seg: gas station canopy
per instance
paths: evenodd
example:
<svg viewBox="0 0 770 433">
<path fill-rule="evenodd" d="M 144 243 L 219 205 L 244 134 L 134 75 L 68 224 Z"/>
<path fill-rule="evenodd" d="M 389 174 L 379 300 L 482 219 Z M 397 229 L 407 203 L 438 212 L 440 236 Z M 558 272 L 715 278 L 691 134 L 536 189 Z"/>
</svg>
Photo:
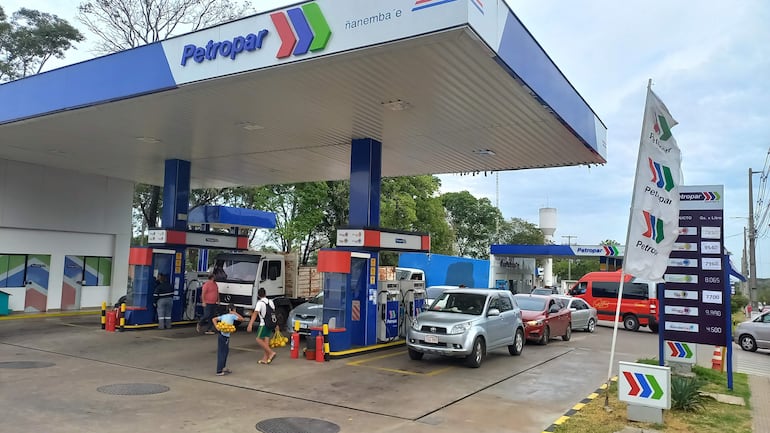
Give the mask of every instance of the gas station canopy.
<svg viewBox="0 0 770 433">
<path fill-rule="evenodd" d="M 453 0 L 318 0 L 258 15 L 0 85 L 0 158 L 159 185 L 163 184 L 164 160 L 177 159 L 191 161 L 193 188 L 349 179 L 351 139 L 371 138 L 382 142 L 382 177 L 501 170 L 606 163 L 606 128 L 503 1 Z"/>
</svg>

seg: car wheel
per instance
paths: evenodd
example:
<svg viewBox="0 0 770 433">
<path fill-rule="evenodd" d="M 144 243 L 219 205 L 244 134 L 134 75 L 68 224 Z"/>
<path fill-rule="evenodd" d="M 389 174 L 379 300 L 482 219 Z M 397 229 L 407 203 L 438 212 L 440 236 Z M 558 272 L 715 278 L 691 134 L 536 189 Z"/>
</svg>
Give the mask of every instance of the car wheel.
<svg viewBox="0 0 770 433">
<path fill-rule="evenodd" d="M 650 323 L 649 326 L 651 332 L 654 333 L 658 333 L 659 329 L 659 325 L 656 323 Z"/>
<path fill-rule="evenodd" d="M 746 351 L 756 352 L 757 348 L 757 347 L 755 339 L 750 335 L 742 335 L 739 340 L 740 342 L 741 348 Z"/>
<path fill-rule="evenodd" d="M 566 329 L 566 333 L 562 336 L 562 340 L 565 341 L 569 341 L 571 338 L 571 324 L 568 324 L 568 325 Z"/>
<path fill-rule="evenodd" d="M 423 353 L 410 348 L 408 349 L 409 359 L 414 360 L 418 361 L 422 359 L 424 354 Z"/>
<path fill-rule="evenodd" d="M 520 328 L 516 330 L 513 343 L 512 345 L 508 346 L 509 354 L 513 356 L 518 356 L 522 353 L 524 345 L 524 333 Z"/>
<path fill-rule="evenodd" d="M 473 345 L 473 349 L 470 355 L 466 356 L 466 365 L 473 368 L 479 368 L 483 360 L 485 352 L 485 345 L 483 340 L 481 337 L 477 337 L 474 341 Z"/>
<path fill-rule="evenodd" d="M 584 329 L 588 332 L 591 333 L 595 332 L 596 322 L 593 318 L 590 318 L 588 322 L 587 327 Z"/>
<path fill-rule="evenodd" d="M 634 315 L 633 314 L 629 314 L 623 318 L 623 322 L 625 329 L 629 330 L 630 331 L 638 331 L 639 326 L 639 322 L 638 318 Z"/>
<path fill-rule="evenodd" d="M 543 345 L 547 345 L 549 343 L 550 339 L 550 331 L 549 327 L 546 326 L 539 342 L 539 344 Z"/>
</svg>

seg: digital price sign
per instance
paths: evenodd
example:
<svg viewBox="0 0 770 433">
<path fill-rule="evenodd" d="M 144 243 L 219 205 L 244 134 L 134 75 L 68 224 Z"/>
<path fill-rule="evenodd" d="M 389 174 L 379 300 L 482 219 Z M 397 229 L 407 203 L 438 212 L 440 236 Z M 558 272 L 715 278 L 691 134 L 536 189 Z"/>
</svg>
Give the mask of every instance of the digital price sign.
<svg viewBox="0 0 770 433">
<path fill-rule="evenodd" d="M 724 229 L 723 216 L 723 186 L 680 186 L 679 235 L 670 255 L 667 271 L 664 276 L 665 286 L 660 298 L 664 323 L 663 336 L 664 340 L 721 346 L 725 345 L 731 331 L 726 328 L 726 318 L 729 314 L 729 307 L 726 303 L 726 265 L 723 261 Z"/>
</svg>

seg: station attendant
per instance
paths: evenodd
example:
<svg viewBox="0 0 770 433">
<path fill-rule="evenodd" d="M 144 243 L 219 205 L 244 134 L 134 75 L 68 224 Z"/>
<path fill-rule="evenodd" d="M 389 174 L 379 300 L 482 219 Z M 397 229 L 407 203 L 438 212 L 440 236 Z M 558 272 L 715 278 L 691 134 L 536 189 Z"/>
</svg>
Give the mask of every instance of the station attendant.
<svg viewBox="0 0 770 433">
<path fill-rule="evenodd" d="M 171 329 L 171 318 L 173 302 L 173 288 L 168 281 L 168 276 L 164 274 L 159 274 L 158 284 L 157 284 L 154 291 L 154 296 L 158 318 L 158 329 Z"/>
</svg>

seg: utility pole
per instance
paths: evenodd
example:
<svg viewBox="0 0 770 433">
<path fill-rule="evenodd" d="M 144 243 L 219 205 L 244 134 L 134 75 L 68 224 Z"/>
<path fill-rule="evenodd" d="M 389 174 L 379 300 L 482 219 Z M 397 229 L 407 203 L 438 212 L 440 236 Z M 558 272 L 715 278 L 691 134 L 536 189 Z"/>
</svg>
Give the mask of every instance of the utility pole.
<svg viewBox="0 0 770 433">
<path fill-rule="evenodd" d="M 748 263 L 747 240 L 747 233 L 748 231 L 746 227 L 744 227 L 743 240 L 743 251 L 741 263 L 741 274 L 745 276 L 748 275 Z M 742 291 L 746 296 L 749 296 L 749 290 L 747 287 L 748 283 L 746 282 L 741 283 Z"/>
<path fill-rule="evenodd" d="M 749 226 L 748 230 L 749 246 L 749 297 L 752 308 L 756 308 L 756 289 L 757 285 L 756 272 L 756 263 L 755 248 L 756 230 L 754 222 L 753 189 L 752 175 L 761 172 L 753 171 L 749 167 L 748 191 L 749 189 L 749 206 L 748 210 Z"/>
<path fill-rule="evenodd" d="M 563 238 L 567 238 L 568 244 L 568 245 L 572 246 L 572 240 L 573 238 L 577 239 L 577 236 L 573 235 L 563 235 L 561 237 Z M 571 280 L 571 268 L 572 258 L 568 259 L 568 280 Z"/>
</svg>

